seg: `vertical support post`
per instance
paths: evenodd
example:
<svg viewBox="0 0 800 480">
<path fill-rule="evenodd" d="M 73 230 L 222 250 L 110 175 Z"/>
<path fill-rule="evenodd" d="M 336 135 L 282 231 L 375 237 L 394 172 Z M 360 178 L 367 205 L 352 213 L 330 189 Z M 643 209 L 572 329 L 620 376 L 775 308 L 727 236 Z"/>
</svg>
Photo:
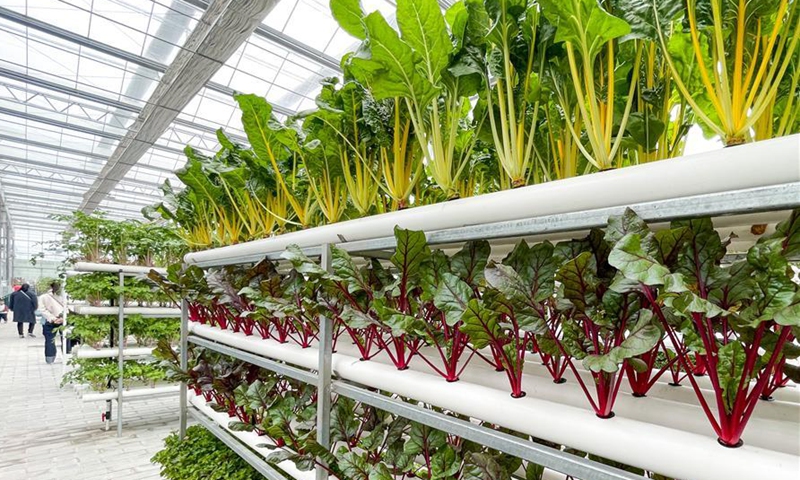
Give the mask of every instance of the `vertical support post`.
<svg viewBox="0 0 800 480">
<path fill-rule="evenodd" d="M 117 385 L 117 403 L 118 407 L 117 416 L 117 435 L 119 438 L 122 434 L 123 413 L 123 388 L 124 366 L 124 359 L 123 352 L 125 335 L 124 334 L 124 295 L 123 291 L 124 285 L 124 274 L 121 269 L 119 272 L 119 287 L 120 289 L 118 303 L 118 347 L 118 365 L 119 373 Z"/>
<path fill-rule="evenodd" d="M 62 375 L 66 372 L 67 356 L 67 349 L 66 347 L 67 337 L 65 333 L 68 329 L 69 321 L 68 308 L 65 307 L 70 303 L 68 294 L 66 291 L 66 282 L 64 282 L 61 288 L 63 303 L 64 307 L 62 311 L 62 327 L 59 333 L 60 341 L 60 348 L 62 360 Z"/>
<path fill-rule="evenodd" d="M 330 427 L 332 398 L 331 397 L 331 375 L 333 328 L 333 319 L 327 316 L 321 316 L 320 321 L 318 369 L 317 414 L 317 443 L 325 448 L 330 448 Z M 327 271 L 331 272 L 331 252 L 329 244 L 322 244 L 321 267 Z M 328 478 L 328 472 L 319 464 L 316 468 L 316 480 L 324 480 Z"/>
<path fill-rule="evenodd" d="M 181 302 L 181 316 L 180 339 L 179 347 L 180 351 L 180 367 L 182 371 L 186 371 L 188 367 L 188 301 L 184 297 Z M 185 438 L 187 425 L 187 390 L 188 386 L 186 382 L 181 382 L 180 389 L 180 403 L 179 410 L 180 414 L 179 437 L 182 441 Z"/>
</svg>

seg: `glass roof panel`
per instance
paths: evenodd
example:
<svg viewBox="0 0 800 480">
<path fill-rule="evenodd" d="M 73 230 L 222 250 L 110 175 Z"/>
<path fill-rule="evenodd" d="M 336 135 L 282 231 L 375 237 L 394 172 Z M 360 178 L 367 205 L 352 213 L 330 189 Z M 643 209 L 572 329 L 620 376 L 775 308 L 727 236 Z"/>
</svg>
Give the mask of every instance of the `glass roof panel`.
<svg viewBox="0 0 800 480">
<path fill-rule="evenodd" d="M 33 18 L 61 28 L 66 29 L 83 36 L 88 36 L 91 14 L 88 10 L 92 4 L 90 0 L 64 2 L 57 0 L 38 0 L 34 1 L 22 0 L 0 0 L 0 5 Z M 84 8 L 77 8 L 80 4 Z"/>
<path fill-rule="evenodd" d="M 45 88 L 28 86 L 24 83 L 13 80 L 6 80 L 0 77 L 0 106 L 18 112 L 85 127 L 121 136 L 125 134 L 128 128 L 135 120 L 135 114 L 103 104 L 77 98 L 73 96 L 51 91 Z"/>
<path fill-rule="evenodd" d="M 0 113 L 0 134 L 11 136 L 21 140 L 29 140 L 54 146 L 55 148 L 62 147 L 78 150 L 92 154 L 102 155 L 108 157 L 116 146 L 117 140 L 101 137 L 93 134 L 46 124 L 36 121 Z"/>
<path fill-rule="evenodd" d="M 324 50 L 338 29 L 338 24 L 332 17 L 327 3 L 313 0 L 300 0 L 295 2 L 290 16 L 279 30 L 304 44 L 321 51 Z M 269 18 L 266 22 L 269 26 Z"/>
<path fill-rule="evenodd" d="M 31 29 L 27 29 L 11 22 L 0 19 L 0 45 L 5 45 L 0 51 L 0 67 L 32 76 L 63 85 L 139 105 L 150 96 L 161 74 L 148 68 L 138 65 L 129 64 L 123 60 L 92 50 Z"/>
<path fill-rule="evenodd" d="M 68 211 L 75 208 L 156 87 L 164 68 L 171 62 L 203 14 L 202 0 L 0 0 L 0 5 L 46 23 L 122 51 L 125 55 L 115 55 L 108 49 L 83 46 L 0 18 L 0 70 L 0 83 L 0 179 L 21 219 L 43 211 Z M 265 96 L 275 107 L 276 116 L 282 119 L 290 113 L 312 107 L 323 78 L 340 74 L 331 64 L 359 42 L 340 29 L 331 15 L 327 0 L 281 0 L 263 22 L 265 28 L 253 34 L 227 61 L 211 80 L 215 85 L 201 89 L 173 123 L 100 205 L 113 217 L 140 217 L 140 208 L 159 199 L 158 185 L 168 179 L 179 189 L 180 183 L 172 172 L 186 162 L 181 150 L 188 144 L 209 155 L 219 148 L 214 131 L 221 126 L 234 141 L 247 143 L 236 102 L 218 87 Z M 394 4 L 391 0 L 361 0 L 366 11 L 380 10 L 393 24 Z M 17 199 L 37 198 L 33 209 L 19 208 Z M 132 63 L 126 61 L 131 55 L 143 58 Z M 297 51 L 288 48 L 293 42 L 303 48 Z M 319 55 L 329 58 L 320 64 Z M 155 70 L 141 65 L 150 63 Z"/>
</svg>

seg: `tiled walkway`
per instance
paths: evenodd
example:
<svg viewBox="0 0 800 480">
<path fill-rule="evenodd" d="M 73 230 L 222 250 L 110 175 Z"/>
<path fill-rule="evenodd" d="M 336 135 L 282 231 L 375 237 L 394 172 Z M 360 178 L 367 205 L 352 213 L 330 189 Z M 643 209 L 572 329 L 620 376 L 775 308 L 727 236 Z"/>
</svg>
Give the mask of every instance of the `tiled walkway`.
<svg viewBox="0 0 800 480">
<path fill-rule="evenodd" d="M 178 396 L 151 399 L 133 400 L 124 404 L 124 427 L 122 437 L 116 437 L 116 415 L 110 430 L 106 432 L 100 418 L 105 402 L 83 403 L 70 387 L 58 388 L 63 367 L 60 355 L 55 365 L 47 365 L 44 361 L 41 327 L 36 327 L 36 338 L 19 339 L 15 323 L 0 324 L 0 480 L 62 480 L 68 478 L 80 478 L 84 480 L 100 480 L 121 479 L 128 480 L 159 479 L 158 466 L 150 463 L 151 456 L 162 448 L 162 439 L 177 427 Z"/>
</svg>

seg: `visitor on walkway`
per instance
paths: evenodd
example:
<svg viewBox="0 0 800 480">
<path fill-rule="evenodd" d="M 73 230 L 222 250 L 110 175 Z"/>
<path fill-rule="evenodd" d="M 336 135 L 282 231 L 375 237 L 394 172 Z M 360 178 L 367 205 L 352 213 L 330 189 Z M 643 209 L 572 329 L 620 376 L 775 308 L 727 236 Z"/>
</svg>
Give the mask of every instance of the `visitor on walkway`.
<svg viewBox="0 0 800 480">
<path fill-rule="evenodd" d="M 55 334 L 53 330 L 57 328 L 63 324 L 64 306 L 60 296 L 60 287 L 59 283 L 55 282 L 50 285 L 50 290 L 45 294 L 40 297 L 41 309 L 41 313 L 46 320 L 43 326 L 43 333 L 45 340 L 45 357 L 46 363 L 50 364 L 54 363 L 56 357 Z"/>
<path fill-rule="evenodd" d="M 0 322 L 5 323 L 9 322 L 8 321 L 8 309 L 4 298 L 0 298 Z"/>
<path fill-rule="evenodd" d="M 38 307 L 38 301 L 36 295 L 31 291 L 29 284 L 22 284 L 19 290 L 13 292 L 10 297 L 8 307 L 13 313 L 13 321 L 17 323 L 17 328 L 20 338 L 24 338 L 23 329 L 23 324 L 28 322 L 28 336 L 35 337 L 34 330 L 36 319 L 35 312 Z"/>
</svg>

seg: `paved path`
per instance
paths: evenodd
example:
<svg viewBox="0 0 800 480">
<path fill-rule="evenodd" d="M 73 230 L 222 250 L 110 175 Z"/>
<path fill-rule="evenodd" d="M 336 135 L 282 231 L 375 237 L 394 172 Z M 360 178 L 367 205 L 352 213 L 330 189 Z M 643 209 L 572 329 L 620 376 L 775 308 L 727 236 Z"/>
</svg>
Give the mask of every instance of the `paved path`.
<svg viewBox="0 0 800 480">
<path fill-rule="evenodd" d="M 178 405 L 177 396 L 151 399 L 134 400 L 124 404 L 124 425 L 122 437 L 116 437 L 116 416 L 109 431 L 105 431 L 101 418 L 104 402 L 82 403 L 71 387 L 58 388 L 63 367 L 60 356 L 54 365 L 47 365 L 44 361 L 41 327 L 36 327 L 36 338 L 19 339 L 14 323 L 0 325 L 0 480 L 61 480 L 71 478 L 86 480 L 108 480 L 112 479 L 139 480 L 160 478 L 158 466 L 150 463 L 151 456 L 162 448 L 162 439 L 178 427 L 177 415 Z"/>
</svg>

